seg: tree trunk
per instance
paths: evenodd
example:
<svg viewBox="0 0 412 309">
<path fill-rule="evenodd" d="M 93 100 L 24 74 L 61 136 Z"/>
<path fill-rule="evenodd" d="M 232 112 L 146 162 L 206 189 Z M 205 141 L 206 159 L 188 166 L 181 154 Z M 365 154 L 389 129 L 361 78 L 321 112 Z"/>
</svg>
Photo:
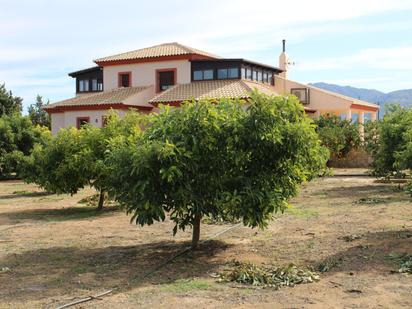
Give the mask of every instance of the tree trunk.
<svg viewBox="0 0 412 309">
<path fill-rule="evenodd" d="M 103 210 L 104 202 L 104 190 L 101 189 L 100 192 L 98 205 L 97 209 L 98 211 L 102 211 Z"/>
<path fill-rule="evenodd" d="M 194 219 L 193 226 L 192 245 L 191 244 L 192 250 L 196 250 L 198 248 L 198 244 L 200 237 L 200 229 L 201 219 L 202 217 L 200 213 L 196 214 Z"/>
</svg>

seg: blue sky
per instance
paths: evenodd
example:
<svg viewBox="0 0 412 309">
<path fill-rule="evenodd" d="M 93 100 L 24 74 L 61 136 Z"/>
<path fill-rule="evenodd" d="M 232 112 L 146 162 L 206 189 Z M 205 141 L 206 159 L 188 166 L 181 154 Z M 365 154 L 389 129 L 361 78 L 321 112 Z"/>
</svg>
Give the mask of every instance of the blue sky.
<svg viewBox="0 0 412 309">
<path fill-rule="evenodd" d="M 289 78 L 307 83 L 321 81 L 381 90 L 386 92 L 401 89 L 412 88 L 412 0 L 313 0 L 309 1 L 281 0 L 211 0 L 199 2 L 185 0 L 169 1 L 90 1 L 46 1 L 0 0 L 0 80 L 16 95 L 23 97 L 25 110 L 38 93 L 53 102 L 74 96 L 74 81 L 67 73 L 94 65 L 93 60 L 99 57 L 162 43 L 175 41 L 226 57 L 241 57 L 277 66 L 282 38 L 287 39 L 287 52 L 295 64 L 290 71 Z"/>
</svg>

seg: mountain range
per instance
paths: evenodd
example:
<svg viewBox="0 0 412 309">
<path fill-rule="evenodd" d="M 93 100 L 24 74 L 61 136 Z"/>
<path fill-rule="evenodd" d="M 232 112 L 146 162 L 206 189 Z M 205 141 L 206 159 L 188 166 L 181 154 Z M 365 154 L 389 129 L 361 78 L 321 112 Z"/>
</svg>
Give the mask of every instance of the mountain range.
<svg viewBox="0 0 412 309">
<path fill-rule="evenodd" d="M 358 88 L 349 86 L 343 86 L 321 82 L 309 84 L 316 87 L 331 91 L 347 96 L 362 100 L 381 105 L 382 115 L 385 109 L 385 104 L 392 103 L 397 103 L 403 106 L 412 107 L 412 89 L 407 89 L 394 91 L 387 93 L 373 89 Z"/>
</svg>

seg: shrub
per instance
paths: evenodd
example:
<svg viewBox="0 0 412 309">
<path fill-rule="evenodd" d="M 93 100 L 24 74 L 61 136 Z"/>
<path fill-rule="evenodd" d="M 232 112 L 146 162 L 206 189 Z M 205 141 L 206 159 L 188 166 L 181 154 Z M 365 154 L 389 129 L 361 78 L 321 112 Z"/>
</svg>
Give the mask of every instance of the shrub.
<svg viewBox="0 0 412 309">
<path fill-rule="evenodd" d="M 344 157 L 353 149 L 358 149 L 361 145 L 361 141 L 358 126 L 357 124 L 354 124 L 347 120 L 341 120 L 338 116 L 330 115 L 323 115 L 315 120 L 317 127 L 317 132 L 321 141 L 324 146 L 328 148 L 331 154 L 331 157 L 340 158 Z"/>
<path fill-rule="evenodd" d="M 388 109 L 383 119 L 378 126 L 378 137 L 377 144 L 374 148 L 373 155 L 374 160 L 372 165 L 372 169 L 374 174 L 383 176 L 389 173 L 398 172 L 403 169 L 412 168 L 412 132 L 411 128 L 412 120 L 412 110 L 398 105 L 393 105 L 388 107 Z"/>
<path fill-rule="evenodd" d="M 103 209 L 104 196 L 107 191 L 107 181 L 110 171 L 110 169 L 106 162 L 106 158 L 112 149 L 117 147 L 129 138 L 135 137 L 141 131 L 140 126 L 140 120 L 142 117 L 132 112 L 122 120 L 117 115 L 113 113 L 110 116 L 106 127 L 100 129 L 92 126 L 85 126 L 78 130 L 74 128 L 62 129 L 58 132 L 57 136 L 53 138 L 45 145 L 36 147 L 30 157 L 25 161 L 23 174 L 25 181 L 38 184 L 41 187 L 50 192 L 57 193 L 67 193 L 74 194 L 86 186 L 93 186 L 100 194 L 98 205 L 99 210 Z"/>
<path fill-rule="evenodd" d="M 34 126 L 28 117 L 23 117 L 16 114 L 11 116 L 5 116 L 0 117 L 0 177 L 8 177 L 17 176 L 20 162 L 25 156 L 29 156 L 36 144 L 45 144 L 51 137 L 50 131 L 46 128 L 38 126 Z"/>
</svg>

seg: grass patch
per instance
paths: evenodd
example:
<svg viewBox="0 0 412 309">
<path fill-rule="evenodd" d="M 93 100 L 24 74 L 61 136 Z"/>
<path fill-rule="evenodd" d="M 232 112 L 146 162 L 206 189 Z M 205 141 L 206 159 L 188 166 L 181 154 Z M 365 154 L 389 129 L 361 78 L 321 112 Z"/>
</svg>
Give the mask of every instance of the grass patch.
<svg viewBox="0 0 412 309">
<path fill-rule="evenodd" d="M 211 288 L 212 288 L 212 286 L 209 282 L 202 280 L 185 279 L 181 279 L 167 285 L 162 288 L 164 291 L 178 293 L 185 293 L 196 290 L 207 290 Z"/>
<path fill-rule="evenodd" d="M 412 254 L 400 253 L 392 253 L 388 255 L 388 258 L 395 261 L 399 264 L 399 268 L 398 268 L 397 272 L 402 273 L 407 273 L 412 274 Z"/>
<path fill-rule="evenodd" d="M 72 267 L 71 271 L 76 274 L 80 274 L 87 273 L 89 271 L 87 267 L 81 266 L 77 266 L 73 268 Z"/>
<path fill-rule="evenodd" d="M 320 279 L 316 273 L 307 269 L 299 268 L 292 264 L 286 267 L 262 266 L 258 266 L 249 262 L 232 261 L 229 265 L 229 268 L 219 274 L 219 282 L 234 282 L 256 286 L 271 287 L 277 289 L 282 286 L 288 286 L 292 287 L 298 284 L 312 283 Z"/>
<path fill-rule="evenodd" d="M 342 237 L 341 237 L 337 239 L 341 239 L 347 242 L 353 242 L 353 241 L 361 239 L 363 237 L 360 235 L 353 234 L 349 235 L 346 235 Z"/>
<path fill-rule="evenodd" d="M 318 192 L 314 192 L 310 195 L 313 197 L 322 198 L 327 198 L 328 196 L 328 194 L 324 191 L 316 191 Z"/>
<path fill-rule="evenodd" d="M 364 198 L 360 198 L 358 201 L 354 202 L 357 204 L 364 205 L 369 205 L 382 204 L 388 202 L 387 199 L 381 198 L 371 198 L 368 197 Z"/>
<path fill-rule="evenodd" d="M 95 194 L 85 197 L 78 201 L 78 204 L 83 204 L 89 206 L 97 206 L 98 204 L 99 199 L 100 195 L 98 192 L 97 194 Z M 115 205 L 115 201 L 109 198 L 108 195 L 109 194 L 104 194 L 104 205 L 108 206 L 112 206 Z"/>
<path fill-rule="evenodd" d="M 319 263 L 315 266 L 315 269 L 320 272 L 327 272 L 334 268 L 340 267 L 342 265 L 343 259 L 344 258 L 340 258 L 332 257 L 333 258 L 328 258 L 325 260 Z"/>
<path fill-rule="evenodd" d="M 285 214 L 287 214 L 300 218 L 308 218 L 316 216 L 318 216 L 318 212 L 312 209 L 307 208 L 303 208 L 291 206 L 290 206 L 285 210 Z"/>
</svg>

